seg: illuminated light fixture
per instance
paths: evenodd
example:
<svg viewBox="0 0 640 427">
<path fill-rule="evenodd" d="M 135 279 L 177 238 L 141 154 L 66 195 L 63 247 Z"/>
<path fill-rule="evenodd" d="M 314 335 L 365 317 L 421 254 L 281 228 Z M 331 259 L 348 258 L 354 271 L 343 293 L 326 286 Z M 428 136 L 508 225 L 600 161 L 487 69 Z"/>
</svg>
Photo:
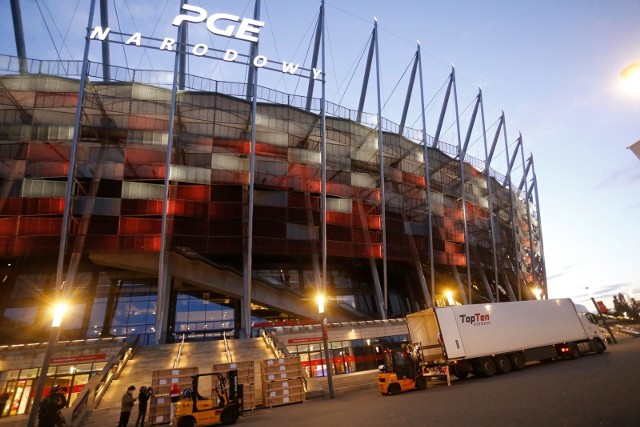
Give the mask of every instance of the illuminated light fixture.
<svg viewBox="0 0 640 427">
<path fill-rule="evenodd" d="M 52 327 L 60 327 L 62 320 L 63 316 L 67 309 L 67 305 L 64 303 L 57 303 L 53 308 L 53 314 Z"/>
<path fill-rule="evenodd" d="M 452 291 L 448 290 L 445 291 L 445 296 L 447 299 L 448 305 L 455 305 L 455 302 L 453 298 L 453 294 Z"/>
<path fill-rule="evenodd" d="M 318 307 L 318 312 L 319 314 L 323 314 L 325 312 L 325 308 L 324 306 L 325 302 L 325 298 L 324 295 L 320 294 L 317 295 L 316 300 Z"/>
<path fill-rule="evenodd" d="M 533 289 L 533 293 L 537 300 L 541 300 L 542 298 L 542 289 L 538 287 L 534 287 Z"/>
<path fill-rule="evenodd" d="M 622 70 L 621 75 L 626 82 L 629 89 L 636 93 L 640 94 L 640 63 L 633 63 Z"/>
</svg>

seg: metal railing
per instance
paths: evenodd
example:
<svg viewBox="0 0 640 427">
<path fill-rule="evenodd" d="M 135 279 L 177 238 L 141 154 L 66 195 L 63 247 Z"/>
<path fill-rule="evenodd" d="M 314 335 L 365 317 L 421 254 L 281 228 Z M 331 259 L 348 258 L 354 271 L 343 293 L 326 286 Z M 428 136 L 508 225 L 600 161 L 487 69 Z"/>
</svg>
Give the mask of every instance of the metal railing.
<svg viewBox="0 0 640 427">
<path fill-rule="evenodd" d="M 84 419 L 91 411 L 97 407 L 113 380 L 117 379 L 129 360 L 133 357 L 134 353 L 140 342 L 140 338 L 138 335 L 132 343 L 125 342 L 117 354 L 110 359 L 100 373 L 91 377 L 71 406 L 62 410 L 64 416 L 67 421 L 67 427 L 74 427 L 82 425 Z"/>
<path fill-rule="evenodd" d="M 230 362 L 228 363 L 233 363 L 233 356 L 230 350 L 228 341 L 226 333 L 226 332 L 227 331 L 223 332 L 223 337 L 225 349 L 227 357 L 227 360 Z"/>
<path fill-rule="evenodd" d="M 185 334 L 182 334 L 182 338 L 178 349 L 178 352 L 175 359 L 174 360 L 173 367 L 175 370 L 178 366 L 180 361 L 181 355 L 185 340 Z"/>
<path fill-rule="evenodd" d="M 275 357 L 288 357 L 292 355 L 287 348 L 278 338 L 275 332 L 267 333 L 265 329 L 261 329 L 261 335 L 266 344 L 272 352 Z"/>
<path fill-rule="evenodd" d="M 169 90 L 173 78 L 173 72 L 164 70 L 148 70 L 132 69 L 120 66 L 109 65 L 111 82 L 123 82 L 145 84 Z M 247 91 L 247 82 L 227 82 L 194 75 L 186 75 L 186 90 L 224 94 L 236 98 L 245 99 Z M 58 76 L 69 78 L 80 78 L 82 61 L 70 61 L 25 59 L 29 73 Z M 305 109 L 307 100 L 306 95 L 291 94 L 259 85 L 256 91 L 259 102 L 290 106 L 294 108 Z M 325 104 L 327 116 L 354 121 L 358 115 L 358 111 L 331 102 L 326 100 Z M 20 59 L 14 56 L 0 54 L 0 74 L 20 74 Z M 418 146 L 422 145 L 422 130 L 404 126 L 402 136 Z M 89 61 L 88 75 L 93 82 L 100 82 L 103 75 L 103 63 Z M 378 129 L 378 114 L 364 112 L 358 124 L 373 129 Z M 455 159 L 458 154 L 458 146 L 439 140 L 438 149 Z M 385 132 L 397 134 L 400 128 L 398 124 L 383 117 L 380 125 Z M 485 170 L 485 161 L 466 154 L 464 160 L 479 170 Z M 320 99 L 313 97 L 310 112 L 320 114 Z M 504 179 L 503 175 L 491 168 L 489 174 L 499 180 Z M 427 136 L 427 144 L 432 145 L 433 136 Z"/>
</svg>

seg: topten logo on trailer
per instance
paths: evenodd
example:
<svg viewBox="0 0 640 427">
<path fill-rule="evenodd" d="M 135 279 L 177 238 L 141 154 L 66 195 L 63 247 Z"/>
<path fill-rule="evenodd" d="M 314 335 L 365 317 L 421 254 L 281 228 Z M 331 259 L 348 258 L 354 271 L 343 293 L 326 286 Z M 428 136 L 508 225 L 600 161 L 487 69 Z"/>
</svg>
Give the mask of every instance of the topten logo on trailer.
<svg viewBox="0 0 640 427">
<path fill-rule="evenodd" d="M 490 316 L 491 315 L 487 314 L 476 313 L 472 315 L 460 314 L 459 317 L 462 324 L 470 324 L 473 326 L 479 326 L 486 325 L 490 324 Z"/>
</svg>

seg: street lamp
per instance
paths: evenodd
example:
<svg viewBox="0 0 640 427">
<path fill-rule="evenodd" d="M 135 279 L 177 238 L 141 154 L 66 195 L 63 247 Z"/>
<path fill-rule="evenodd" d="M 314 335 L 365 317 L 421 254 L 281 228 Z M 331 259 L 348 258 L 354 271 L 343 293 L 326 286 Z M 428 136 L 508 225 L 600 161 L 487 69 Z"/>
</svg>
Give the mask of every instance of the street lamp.
<svg viewBox="0 0 640 427">
<path fill-rule="evenodd" d="M 622 70 L 621 75 L 627 84 L 630 90 L 637 93 L 640 93 L 640 63 L 633 63 Z"/>
<path fill-rule="evenodd" d="M 453 299 L 453 295 L 452 291 L 448 290 L 447 289 L 444 293 L 448 303 L 448 305 L 455 305 L 455 300 Z"/>
<path fill-rule="evenodd" d="M 329 396 L 331 399 L 335 398 L 334 387 L 333 389 L 332 371 L 330 355 L 329 356 L 328 340 L 327 319 L 325 315 L 324 316 L 325 310 L 325 298 L 323 294 L 319 294 L 316 299 L 318 306 L 318 312 L 322 317 L 322 339 L 324 350 L 325 362 L 327 369 L 327 377 L 329 392 Z"/>
<path fill-rule="evenodd" d="M 542 289 L 536 286 L 536 287 L 533 288 L 533 293 L 535 297 L 537 300 L 541 300 L 542 294 Z"/>
<path fill-rule="evenodd" d="M 43 363 L 38 380 L 35 394 L 29 415 L 28 424 L 29 427 L 35 427 L 37 415 L 42 395 L 46 381 L 50 363 L 55 345 L 58 339 L 62 319 L 67 309 L 67 305 L 63 303 L 57 303 L 52 310 L 53 314 L 50 334 L 46 352 L 44 358 Z"/>
</svg>

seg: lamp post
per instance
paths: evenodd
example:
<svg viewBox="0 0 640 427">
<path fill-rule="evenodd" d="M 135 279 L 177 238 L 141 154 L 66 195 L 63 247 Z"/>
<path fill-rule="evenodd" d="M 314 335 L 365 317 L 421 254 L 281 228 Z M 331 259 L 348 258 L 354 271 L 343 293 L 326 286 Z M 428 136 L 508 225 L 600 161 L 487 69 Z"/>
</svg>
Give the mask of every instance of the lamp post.
<svg viewBox="0 0 640 427">
<path fill-rule="evenodd" d="M 55 345 L 58 339 L 62 319 L 67 307 L 65 303 L 58 303 L 53 308 L 53 317 L 49 339 L 40 374 L 37 384 L 33 402 L 29 415 L 28 424 L 29 427 L 35 427 L 37 415 L 42 395 L 46 381 L 50 363 Z"/>
<path fill-rule="evenodd" d="M 318 307 L 318 311 L 322 318 L 322 322 L 321 326 L 322 330 L 322 339 L 324 350 L 325 363 L 327 368 L 327 377 L 329 392 L 329 396 L 331 399 L 335 398 L 334 388 L 333 387 L 332 372 L 331 361 L 329 353 L 328 342 L 327 319 L 325 315 L 324 304 L 325 299 L 323 295 L 318 295 L 317 299 Z"/>
</svg>

